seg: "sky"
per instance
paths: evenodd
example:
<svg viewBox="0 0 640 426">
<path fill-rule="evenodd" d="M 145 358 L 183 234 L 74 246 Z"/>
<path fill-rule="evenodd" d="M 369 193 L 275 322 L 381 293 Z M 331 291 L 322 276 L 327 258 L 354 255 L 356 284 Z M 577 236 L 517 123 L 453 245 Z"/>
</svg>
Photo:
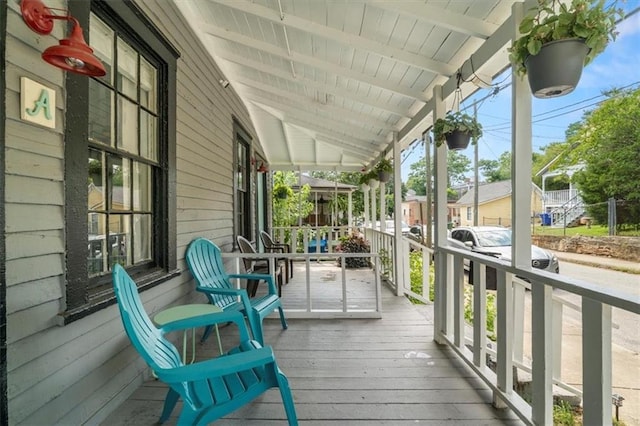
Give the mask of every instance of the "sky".
<svg viewBox="0 0 640 426">
<path fill-rule="evenodd" d="M 628 86 L 634 88 L 640 88 L 640 10 L 616 26 L 619 34 L 614 42 L 610 42 L 605 51 L 584 68 L 580 82 L 573 92 L 565 96 L 549 99 L 532 98 L 532 116 L 533 152 L 540 152 L 540 148 L 554 141 L 564 141 L 566 130 L 570 124 L 581 120 L 585 112 L 596 108 L 598 102 L 604 100 L 603 91 Z M 500 155 L 506 151 L 511 151 L 511 85 L 479 104 L 477 117 L 483 127 L 484 134 L 478 143 L 479 158 L 497 160 Z M 421 144 L 414 144 L 403 153 L 402 172 L 403 182 L 407 179 L 410 165 L 420 160 L 424 155 L 424 149 Z M 471 114 L 473 101 L 486 97 L 494 89 L 482 89 L 461 104 L 461 109 L 468 107 L 467 111 Z M 640 7 L 640 0 L 629 0 L 617 4 L 628 13 Z M 494 83 L 508 84 L 510 80 L 510 68 L 504 74 L 496 77 Z M 473 161 L 474 148 L 471 144 L 466 150 L 461 152 Z"/>
</svg>

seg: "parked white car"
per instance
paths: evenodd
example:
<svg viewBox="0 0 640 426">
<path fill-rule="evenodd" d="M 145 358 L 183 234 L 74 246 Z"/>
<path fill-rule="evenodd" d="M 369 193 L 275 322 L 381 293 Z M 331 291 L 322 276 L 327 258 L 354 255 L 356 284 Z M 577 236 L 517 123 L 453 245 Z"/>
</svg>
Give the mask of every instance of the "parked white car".
<svg viewBox="0 0 640 426">
<path fill-rule="evenodd" d="M 510 261 L 511 257 L 512 233 L 510 228 L 485 226 L 471 227 L 462 226 L 452 229 L 449 242 L 453 247 L 471 250 L 475 252 L 492 256 L 505 260 Z M 559 264 L 558 259 L 554 253 L 532 244 L 531 249 L 532 267 L 552 272 L 559 273 Z M 468 262 L 465 262 L 465 268 L 469 267 Z"/>
</svg>

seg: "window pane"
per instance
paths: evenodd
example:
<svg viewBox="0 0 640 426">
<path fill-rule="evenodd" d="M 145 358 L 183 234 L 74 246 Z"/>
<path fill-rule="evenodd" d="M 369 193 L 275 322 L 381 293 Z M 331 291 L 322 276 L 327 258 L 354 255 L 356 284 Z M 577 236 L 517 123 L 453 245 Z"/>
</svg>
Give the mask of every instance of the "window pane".
<svg viewBox="0 0 640 426">
<path fill-rule="evenodd" d="M 151 199 L 152 201 L 152 170 L 150 166 L 136 162 L 135 161 L 134 166 L 133 195 L 134 193 L 133 208 L 136 211 L 141 211 L 150 212 L 152 208 Z"/>
<path fill-rule="evenodd" d="M 147 61 L 143 58 L 140 58 L 140 104 L 153 112 L 157 112 L 156 92 L 157 84 L 157 70 Z"/>
<path fill-rule="evenodd" d="M 89 211 L 96 210 L 105 210 L 105 195 L 104 186 L 106 181 L 105 176 L 104 169 L 103 152 L 91 149 L 89 151 L 88 189 L 88 207 Z"/>
<path fill-rule="evenodd" d="M 107 87 L 94 80 L 91 79 L 89 89 L 89 140 L 92 142 L 99 142 L 113 147 L 113 92 Z"/>
<path fill-rule="evenodd" d="M 110 156 L 109 161 L 111 185 L 111 190 L 110 209 L 120 211 L 131 211 L 131 178 L 130 161 L 125 159 Z"/>
<path fill-rule="evenodd" d="M 118 96 L 118 132 L 119 148 L 138 155 L 138 109 L 136 105 L 121 96 Z"/>
<path fill-rule="evenodd" d="M 117 263 L 123 266 L 128 266 L 132 264 L 131 259 L 132 260 L 130 243 L 131 241 L 131 216 L 127 215 L 111 215 L 109 221 L 109 257 L 109 265 L 112 266 Z"/>
<path fill-rule="evenodd" d="M 152 252 L 152 215 L 134 215 L 134 257 L 133 262 L 136 263 L 151 260 Z"/>
<path fill-rule="evenodd" d="M 106 271 L 107 260 L 106 255 L 106 241 L 105 237 L 106 233 L 106 214 L 89 213 L 88 218 L 89 229 L 88 242 L 88 270 L 89 276 L 94 276 Z"/>
<path fill-rule="evenodd" d="M 158 154 L 157 121 L 156 117 L 145 111 L 141 111 L 140 116 L 141 123 L 140 124 L 140 155 L 145 158 L 155 161 L 158 159 Z"/>
<path fill-rule="evenodd" d="M 114 33 L 112 29 L 108 27 L 105 23 L 93 14 L 91 14 L 90 21 L 90 38 L 89 43 L 94 52 L 95 56 L 101 60 L 106 70 L 106 75 L 100 78 L 101 80 L 113 85 L 113 45 Z"/>
<path fill-rule="evenodd" d="M 121 39 L 118 37 L 117 46 L 117 51 L 118 57 L 117 61 L 118 65 L 118 71 L 117 88 L 120 92 L 137 101 L 138 72 L 137 61 L 138 55 L 135 50 Z"/>
</svg>

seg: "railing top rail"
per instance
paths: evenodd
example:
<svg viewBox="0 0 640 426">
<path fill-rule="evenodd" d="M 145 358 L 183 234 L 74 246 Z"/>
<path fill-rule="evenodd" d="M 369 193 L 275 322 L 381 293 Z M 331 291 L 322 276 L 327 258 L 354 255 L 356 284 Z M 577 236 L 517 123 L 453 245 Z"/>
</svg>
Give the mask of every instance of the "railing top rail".
<svg viewBox="0 0 640 426">
<path fill-rule="evenodd" d="M 458 255 L 469 259 L 513 274 L 530 280 L 533 286 L 537 283 L 541 283 L 556 288 L 612 306 L 629 311 L 636 314 L 640 314 L 640 295 L 627 293 L 616 289 L 607 288 L 584 281 L 553 273 L 532 268 L 528 269 L 521 269 L 513 266 L 508 262 L 494 258 L 490 256 L 473 253 L 468 251 L 446 246 L 448 247 L 438 247 L 436 251 L 440 250 L 451 255 Z"/>
</svg>

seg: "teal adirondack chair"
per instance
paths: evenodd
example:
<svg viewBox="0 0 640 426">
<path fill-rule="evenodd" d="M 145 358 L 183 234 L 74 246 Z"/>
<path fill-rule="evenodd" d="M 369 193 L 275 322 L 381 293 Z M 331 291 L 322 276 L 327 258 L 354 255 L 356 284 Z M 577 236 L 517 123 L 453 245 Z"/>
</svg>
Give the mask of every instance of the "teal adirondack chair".
<svg viewBox="0 0 640 426">
<path fill-rule="evenodd" d="M 160 380 L 168 384 L 169 388 L 159 422 L 162 423 L 168 419 L 178 400 L 183 399 L 182 409 L 177 425 L 205 425 L 245 405 L 272 387 L 279 387 L 289 425 L 298 425 L 292 396 L 287 379 L 278 367 L 271 347 L 263 347 L 254 340 L 250 340 L 243 315 L 235 311 L 209 314 L 169 323 L 160 328 L 156 327 L 146 313 L 140 299 L 135 283 L 121 266 L 116 263 L 113 270 L 113 283 L 124 327 L 133 345 Z M 234 323 L 238 326 L 240 344 L 225 355 L 205 361 L 184 365 L 177 350 L 163 335 L 168 332 L 205 326 L 219 323 Z"/>
<path fill-rule="evenodd" d="M 283 330 L 288 327 L 280 299 L 272 276 L 267 274 L 227 274 L 224 267 L 219 247 L 209 240 L 204 238 L 197 238 L 190 243 L 186 253 L 186 259 L 188 267 L 195 279 L 197 285 L 196 289 L 204 293 L 212 304 L 216 305 L 225 311 L 241 311 L 247 316 L 252 332 L 253 338 L 264 346 L 264 341 L 262 323 L 263 319 L 274 311 L 278 309 Z M 231 282 L 230 279 L 245 279 L 256 282 L 265 282 L 268 286 L 268 294 L 250 299 L 245 289 L 236 289 Z M 207 339 L 213 327 L 207 327 L 201 341 Z"/>
</svg>

